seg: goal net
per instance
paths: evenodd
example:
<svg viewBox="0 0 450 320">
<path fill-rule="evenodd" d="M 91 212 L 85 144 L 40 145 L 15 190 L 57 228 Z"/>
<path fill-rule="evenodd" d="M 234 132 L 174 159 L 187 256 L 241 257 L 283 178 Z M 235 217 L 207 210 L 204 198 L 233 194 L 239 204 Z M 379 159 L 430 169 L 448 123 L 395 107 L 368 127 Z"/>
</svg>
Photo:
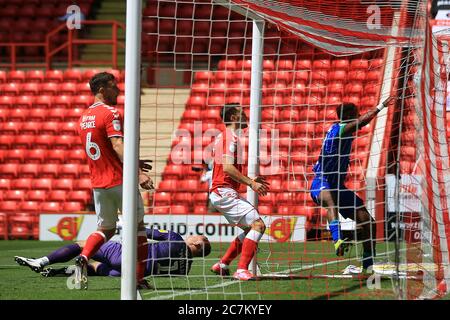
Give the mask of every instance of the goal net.
<svg viewBox="0 0 450 320">
<path fill-rule="evenodd" d="M 208 257 L 194 259 L 189 275 L 162 274 L 148 277 L 156 290 L 142 293 L 143 299 L 360 299 L 429 298 L 448 276 L 448 165 L 445 106 L 445 70 L 440 69 L 446 56 L 447 42 L 433 37 L 428 27 L 427 1 L 329 1 L 325 0 L 291 1 L 176 1 L 148 1 L 143 11 L 142 32 L 142 51 L 143 77 L 149 86 L 142 91 L 140 158 L 154 160 L 155 194 L 145 194 L 147 215 L 144 220 L 149 226 L 176 231 L 185 238 L 198 234 L 206 235 L 212 243 L 212 252 Z M 258 142 L 252 139 L 244 132 L 240 138 L 245 147 L 244 158 L 248 156 L 248 144 L 258 144 L 257 174 L 265 176 L 270 184 L 270 192 L 257 200 L 256 206 L 267 227 L 255 259 L 258 281 L 241 282 L 209 272 L 239 232 L 208 204 L 208 180 L 214 139 L 224 128 L 221 119 L 222 106 L 228 103 L 239 103 L 249 117 L 251 107 L 258 116 Z M 336 257 L 326 212 L 312 200 L 310 190 L 314 175 L 313 168 L 319 157 L 326 133 L 337 120 L 336 107 L 344 102 L 354 103 L 362 115 L 390 96 L 396 97 L 395 103 L 379 112 L 375 119 L 354 134 L 345 186 L 359 196 L 374 222 L 356 223 L 354 210 L 345 218 L 340 214 L 342 232 L 349 249 L 343 257 Z M 254 20 L 264 25 L 261 67 L 252 66 L 252 45 L 255 40 Z M 361 257 L 372 244 L 373 274 L 361 273 Z M 261 86 L 255 87 L 255 77 L 261 78 Z M 248 190 L 243 188 L 239 190 L 245 198 Z M 236 268 L 235 260 L 230 267 L 232 273 Z M 250 101 L 261 101 L 255 107 Z"/>
</svg>

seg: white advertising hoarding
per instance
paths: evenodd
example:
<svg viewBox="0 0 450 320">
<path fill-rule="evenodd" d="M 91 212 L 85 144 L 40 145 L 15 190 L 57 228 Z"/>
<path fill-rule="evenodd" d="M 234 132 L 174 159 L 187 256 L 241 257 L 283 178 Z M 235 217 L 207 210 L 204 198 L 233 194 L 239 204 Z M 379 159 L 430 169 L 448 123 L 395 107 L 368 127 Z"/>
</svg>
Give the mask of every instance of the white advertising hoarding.
<svg viewBox="0 0 450 320">
<path fill-rule="evenodd" d="M 399 205 L 398 212 L 421 212 L 422 208 L 422 204 L 420 200 L 422 195 L 422 190 L 421 185 L 423 176 L 418 175 L 402 175 L 400 180 L 399 191 Z M 397 201 L 396 194 L 396 179 L 395 175 L 386 175 L 387 193 L 387 212 L 397 212 L 396 201 Z"/>
<path fill-rule="evenodd" d="M 191 235 L 204 235 L 208 237 L 211 242 L 230 242 L 241 232 L 239 228 L 228 225 L 224 217 L 217 215 L 174 215 L 144 215 L 144 221 L 147 227 L 154 228 L 172 230 L 178 233 L 184 237 Z M 86 240 L 90 233 L 96 230 L 96 216 L 93 214 L 40 214 L 40 240 L 50 241 L 65 240 L 71 241 L 82 240 Z M 285 242 L 289 241 L 302 242 L 306 240 L 305 224 L 306 220 L 306 216 L 262 216 L 267 226 L 265 234 L 261 241 L 268 242 Z"/>
</svg>

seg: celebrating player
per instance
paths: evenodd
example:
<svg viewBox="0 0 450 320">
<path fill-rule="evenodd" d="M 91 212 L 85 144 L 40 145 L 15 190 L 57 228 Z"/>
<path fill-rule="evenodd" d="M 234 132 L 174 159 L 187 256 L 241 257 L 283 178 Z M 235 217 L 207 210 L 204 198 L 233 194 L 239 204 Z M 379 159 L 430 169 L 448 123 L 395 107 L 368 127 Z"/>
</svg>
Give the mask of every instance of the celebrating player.
<svg viewBox="0 0 450 320">
<path fill-rule="evenodd" d="M 242 146 L 239 137 L 241 130 L 247 127 L 247 118 L 241 107 L 235 104 L 229 104 L 224 106 L 222 113 L 222 119 L 227 129 L 217 137 L 214 147 L 214 163 L 212 177 L 212 184 L 209 197 L 213 206 L 224 215 L 230 224 L 236 225 L 244 230 L 231 244 L 224 256 L 217 263 L 212 266 L 211 271 L 221 275 L 229 275 L 229 263 L 242 252 L 234 278 L 240 280 L 249 280 L 255 277 L 248 269 L 249 264 L 256 252 L 258 244 L 265 230 L 265 225 L 258 212 L 251 204 L 239 195 L 238 190 L 241 183 L 249 186 L 260 195 L 265 195 L 269 189 L 269 185 L 263 177 L 252 179 L 243 174 Z"/>
<path fill-rule="evenodd" d="M 346 249 L 345 239 L 341 235 L 338 211 L 343 217 L 355 220 L 357 224 L 362 226 L 363 238 L 363 269 L 367 270 L 373 263 L 373 258 L 376 254 L 375 249 L 376 241 L 375 222 L 365 207 L 362 200 L 353 192 L 347 189 L 344 184 L 348 168 L 354 133 L 370 122 L 378 112 L 388 105 L 394 99 L 390 97 L 364 115 L 360 116 L 357 107 L 352 103 L 344 103 L 337 107 L 336 111 L 340 122 L 333 124 L 327 132 L 323 144 L 320 156 L 313 169 L 315 176 L 310 189 L 312 199 L 319 205 L 327 209 L 330 230 L 337 256 L 342 256 Z"/>
<path fill-rule="evenodd" d="M 117 109 L 113 107 L 117 102 L 117 97 L 120 92 L 113 74 L 102 72 L 93 76 L 89 82 L 91 90 L 95 97 L 94 104 L 84 111 L 79 121 L 79 134 L 86 153 L 90 170 L 98 228 L 96 232 L 92 233 L 88 238 L 80 255 L 76 260 L 76 266 L 81 269 L 77 274 L 83 275 L 78 281 L 82 281 L 81 288 L 87 288 L 87 262 L 97 251 L 100 247 L 114 235 L 118 218 L 118 212 L 122 207 L 122 166 L 124 145 L 123 140 L 123 125 L 122 118 Z M 145 266 L 144 262 L 146 251 L 143 244 L 146 240 L 143 222 L 144 211 L 142 198 L 138 192 L 138 251 L 137 280 L 139 286 L 147 287 L 143 278 Z M 140 169 L 139 182 L 141 187 L 148 190 L 153 188 L 151 178 Z M 152 167 L 144 161 L 140 161 L 141 167 L 148 170 Z"/>
<path fill-rule="evenodd" d="M 190 270 L 193 257 L 207 257 L 212 249 L 209 240 L 204 236 L 189 236 L 185 241 L 180 234 L 170 231 L 154 229 L 146 229 L 146 238 L 159 242 L 144 245 L 147 254 L 145 264 L 145 276 L 161 274 L 174 275 L 187 275 Z M 44 268 L 47 266 L 57 263 L 63 263 L 69 261 L 80 254 L 86 242 L 82 241 L 64 246 L 45 256 L 37 259 L 16 256 L 14 261 L 23 266 L 27 266 L 36 272 L 40 272 L 43 276 L 70 275 L 74 274 L 74 269 L 70 267 L 58 268 Z M 96 260 L 87 265 L 88 271 L 88 275 L 109 276 L 120 276 L 121 272 L 121 258 L 122 246 L 120 242 L 108 241 L 101 246 L 97 253 L 92 256 L 92 260 Z"/>
</svg>

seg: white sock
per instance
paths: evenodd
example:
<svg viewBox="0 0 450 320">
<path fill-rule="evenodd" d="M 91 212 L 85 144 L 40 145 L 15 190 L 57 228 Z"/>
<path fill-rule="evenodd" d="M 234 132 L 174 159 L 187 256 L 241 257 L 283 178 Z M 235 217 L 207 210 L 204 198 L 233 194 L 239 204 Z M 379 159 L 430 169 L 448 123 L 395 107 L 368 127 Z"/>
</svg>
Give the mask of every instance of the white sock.
<svg viewBox="0 0 450 320">
<path fill-rule="evenodd" d="M 45 256 L 43 257 L 42 257 L 38 259 L 35 260 L 43 267 L 49 265 L 49 259 Z"/>
</svg>

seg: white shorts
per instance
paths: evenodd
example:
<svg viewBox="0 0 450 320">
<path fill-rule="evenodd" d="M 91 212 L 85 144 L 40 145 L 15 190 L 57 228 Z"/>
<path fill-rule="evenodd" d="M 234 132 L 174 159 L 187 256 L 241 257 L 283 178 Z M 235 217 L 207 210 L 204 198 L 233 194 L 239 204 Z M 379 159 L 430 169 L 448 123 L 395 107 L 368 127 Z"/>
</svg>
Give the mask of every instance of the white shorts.
<svg viewBox="0 0 450 320">
<path fill-rule="evenodd" d="M 122 211 L 122 185 L 118 185 L 118 186 L 106 189 L 98 188 L 93 189 L 94 201 L 95 209 L 97 217 L 97 226 L 106 229 L 116 229 L 116 223 L 119 219 L 118 218 L 118 211 Z M 142 198 L 138 190 L 137 215 L 137 222 L 139 223 L 143 221 L 144 213 L 144 207 Z"/>
<path fill-rule="evenodd" d="M 240 227 L 245 226 L 249 226 L 256 220 L 260 218 L 258 211 L 245 199 L 241 197 L 237 191 L 231 188 L 219 188 L 214 191 L 210 193 L 209 198 L 212 204 L 217 210 L 223 214 L 230 224 L 236 225 Z"/>
</svg>

